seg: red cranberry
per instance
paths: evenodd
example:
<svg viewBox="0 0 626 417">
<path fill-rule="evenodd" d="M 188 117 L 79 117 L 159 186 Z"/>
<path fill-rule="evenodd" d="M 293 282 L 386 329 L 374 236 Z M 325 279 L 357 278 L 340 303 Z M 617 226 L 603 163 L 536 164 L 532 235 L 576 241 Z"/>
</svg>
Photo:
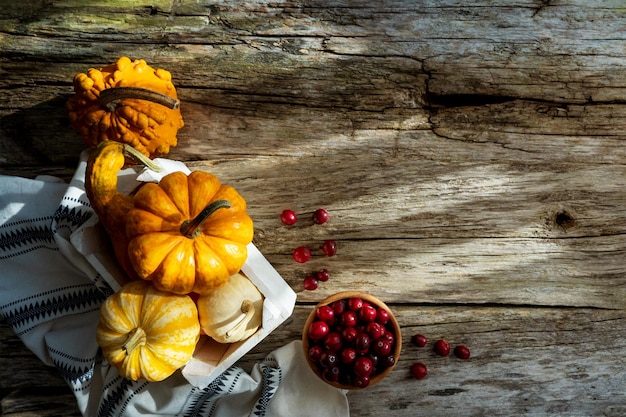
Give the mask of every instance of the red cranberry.
<svg viewBox="0 0 626 417">
<path fill-rule="evenodd" d="M 436 341 L 434 347 L 434 351 L 439 355 L 444 357 L 449 355 L 450 351 L 450 346 L 448 342 L 442 339 Z"/>
<path fill-rule="evenodd" d="M 313 214 L 312 218 L 314 222 L 318 224 L 322 224 L 328 221 L 329 217 L 328 211 L 322 208 L 321 208 L 316 210 Z"/>
<path fill-rule="evenodd" d="M 374 368 L 371 359 L 365 356 L 360 356 L 355 360 L 354 367 L 354 373 L 358 376 L 370 376 Z"/>
<path fill-rule="evenodd" d="M 379 361 L 381 368 L 383 368 L 383 369 L 391 367 L 395 365 L 396 359 L 395 361 L 395 356 L 391 355 L 389 355 L 384 357 Z"/>
<path fill-rule="evenodd" d="M 303 285 L 306 290 L 308 290 L 312 291 L 317 289 L 319 284 L 317 278 L 313 275 L 309 275 L 305 277 L 303 281 Z"/>
<path fill-rule="evenodd" d="M 341 335 L 337 332 L 332 332 L 328 333 L 324 339 L 324 346 L 328 349 L 333 351 L 336 352 L 340 351 L 340 350 L 342 346 L 342 340 Z"/>
<path fill-rule="evenodd" d="M 386 356 L 390 354 L 391 350 L 391 345 L 385 340 L 381 338 L 381 339 L 376 340 L 374 343 L 373 349 L 376 354 L 380 356 Z"/>
<path fill-rule="evenodd" d="M 308 338 L 315 340 L 319 340 L 325 337 L 329 332 L 329 328 L 328 324 L 322 321 L 315 321 L 310 324 L 308 331 Z"/>
<path fill-rule="evenodd" d="M 371 344 L 371 340 L 369 335 L 365 333 L 358 333 L 355 339 L 355 348 L 357 352 L 363 354 L 368 352 Z"/>
<path fill-rule="evenodd" d="M 375 322 L 369 322 L 366 328 L 367 333 L 368 333 L 372 340 L 376 340 L 383 336 L 385 334 L 386 330 L 384 326 L 379 323 Z"/>
<path fill-rule="evenodd" d="M 376 318 L 375 320 L 379 323 L 384 325 L 389 321 L 390 317 L 389 313 L 386 309 L 382 308 L 378 308 L 377 311 Z"/>
<path fill-rule="evenodd" d="M 368 386 L 370 382 L 370 377 L 368 376 L 356 376 L 354 380 L 354 385 L 359 388 L 364 388 Z"/>
<path fill-rule="evenodd" d="M 333 324 L 335 320 L 334 315 L 334 311 L 330 306 L 326 305 L 318 307 L 318 308 L 316 312 L 316 316 L 318 319 L 323 321 L 331 325 Z"/>
<path fill-rule="evenodd" d="M 345 348 L 341 351 L 341 359 L 342 363 L 346 364 L 350 364 L 354 362 L 357 358 L 357 354 L 354 348 L 349 347 Z"/>
<path fill-rule="evenodd" d="M 321 269 L 321 270 L 317 272 L 317 279 L 322 282 L 327 282 L 330 277 L 329 271 L 326 269 Z"/>
<path fill-rule="evenodd" d="M 320 356 L 320 363 L 323 367 L 328 368 L 330 368 L 336 366 L 338 362 L 338 358 L 335 352 L 329 350 L 325 350 Z"/>
<path fill-rule="evenodd" d="M 354 342 L 356 338 L 358 332 L 357 331 L 354 327 L 345 327 L 342 331 L 342 336 L 344 341 L 348 344 L 350 344 Z"/>
<path fill-rule="evenodd" d="M 354 311 L 349 310 L 344 312 L 341 316 L 341 324 L 348 327 L 353 327 L 357 324 L 358 320 L 357 315 Z"/>
<path fill-rule="evenodd" d="M 340 368 L 336 366 L 332 366 L 334 367 L 327 368 L 324 370 L 322 375 L 325 380 L 331 382 L 336 382 L 340 379 L 341 373 Z"/>
<path fill-rule="evenodd" d="M 325 240 L 322 246 L 322 249 L 325 255 L 330 257 L 335 255 L 337 252 L 337 245 L 335 241 L 333 240 Z"/>
<path fill-rule="evenodd" d="M 461 359 L 469 359 L 470 357 L 470 352 L 469 348 L 463 345 L 460 345 L 455 347 L 454 352 L 455 356 L 456 356 Z"/>
<path fill-rule="evenodd" d="M 347 306 L 347 301 L 344 299 L 334 301 L 331 305 L 335 313 L 335 317 L 340 315 L 346 310 Z"/>
<path fill-rule="evenodd" d="M 355 297 L 353 298 L 348 299 L 348 308 L 353 311 L 357 311 L 361 309 L 363 306 L 363 301 L 360 297 Z"/>
<path fill-rule="evenodd" d="M 382 338 L 386 340 L 392 345 L 395 343 L 395 337 L 393 333 L 387 330 L 381 337 Z"/>
<path fill-rule="evenodd" d="M 373 369 L 372 373 L 376 372 L 376 367 L 378 366 L 379 360 L 379 356 L 373 353 L 368 353 L 370 354 L 366 355 L 372 361 Z"/>
<path fill-rule="evenodd" d="M 296 223 L 297 221 L 297 215 L 293 210 L 287 209 L 282 211 L 281 216 L 281 220 L 283 224 L 288 225 L 292 225 Z"/>
<path fill-rule="evenodd" d="M 411 338 L 413 344 L 418 347 L 424 347 L 427 343 L 427 337 L 421 334 L 416 334 L 412 336 L 412 340 Z"/>
<path fill-rule="evenodd" d="M 308 353 L 309 357 L 313 362 L 318 363 L 320 359 L 321 355 L 323 351 L 322 347 L 318 345 L 314 345 L 309 348 L 309 352 Z"/>
<path fill-rule="evenodd" d="M 305 263 L 309 261 L 311 257 L 311 252 L 309 248 L 304 246 L 300 246 L 293 250 L 292 256 L 295 261 L 299 263 Z"/>
<path fill-rule="evenodd" d="M 410 374 L 411 374 L 413 378 L 420 380 L 424 379 L 427 376 L 428 372 L 426 365 L 422 364 L 424 363 L 417 363 L 413 364 L 410 369 Z"/>
<path fill-rule="evenodd" d="M 361 321 L 368 322 L 372 322 L 376 319 L 377 315 L 377 311 L 375 307 L 369 305 L 367 306 L 363 306 L 359 311 L 359 318 Z"/>
</svg>

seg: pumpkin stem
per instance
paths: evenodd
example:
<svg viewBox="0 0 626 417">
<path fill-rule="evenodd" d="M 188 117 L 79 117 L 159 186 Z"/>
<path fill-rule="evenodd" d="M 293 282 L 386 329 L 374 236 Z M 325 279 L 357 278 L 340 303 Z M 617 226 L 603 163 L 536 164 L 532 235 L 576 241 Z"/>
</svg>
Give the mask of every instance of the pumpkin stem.
<svg viewBox="0 0 626 417">
<path fill-rule="evenodd" d="M 199 227 L 203 221 L 216 211 L 221 208 L 231 208 L 231 203 L 227 200 L 215 200 L 209 204 L 194 218 L 190 220 L 183 222 L 180 228 L 181 234 L 191 239 L 195 238 L 200 232 L 200 228 Z"/>
<path fill-rule="evenodd" d="M 155 162 L 140 152 L 132 146 L 127 144 L 123 144 L 123 153 L 128 156 L 136 160 L 151 170 L 156 172 L 160 172 L 164 169 Z"/>
<path fill-rule="evenodd" d="M 99 104 L 106 108 L 110 112 L 114 112 L 122 99 L 138 99 L 150 101 L 167 107 L 174 110 L 179 108 L 179 100 L 155 91 L 147 89 L 135 87 L 113 87 L 101 91 L 98 100 Z"/>
<path fill-rule="evenodd" d="M 139 347 L 144 346 L 147 342 L 147 336 L 144 330 L 138 327 L 130 332 L 128 337 L 126 341 L 122 347 L 122 349 L 126 351 L 128 356 L 135 349 Z"/>
<path fill-rule="evenodd" d="M 242 331 L 245 326 L 250 322 L 255 313 L 255 308 L 253 302 L 246 299 L 242 301 L 241 310 L 242 314 L 238 318 L 237 323 L 229 330 L 225 334 L 225 338 L 227 339 L 236 334 Z"/>
</svg>

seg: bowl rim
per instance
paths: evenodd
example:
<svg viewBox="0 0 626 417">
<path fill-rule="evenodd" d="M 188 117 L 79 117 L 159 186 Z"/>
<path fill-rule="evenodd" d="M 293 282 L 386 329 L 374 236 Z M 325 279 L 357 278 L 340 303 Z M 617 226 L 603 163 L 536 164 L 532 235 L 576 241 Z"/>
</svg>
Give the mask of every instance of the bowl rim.
<svg viewBox="0 0 626 417">
<path fill-rule="evenodd" d="M 386 303 L 377 297 L 369 293 L 361 291 L 343 291 L 331 295 L 316 304 L 308 315 L 303 327 L 302 334 L 302 344 L 304 355 L 309 366 L 316 376 L 326 383 L 340 389 L 357 390 L 370 387 L 378 383 L 391 373 L 397 364 L 399 359 L 402 347 L 402 338 L 400 326 L 393 312 Z M 315 318 L 317 309 L 321 306 L 327 305 L 339 300 L 358 297 L 373 305 L 386 309 L 389 314 L 395 337 L 395 342 L 393 354 L 395 358 L 394 364 L 372 378 L 367 387 L 361 388 L 351 385 L 346 385 L 336 382 L 327 381 L 323 377 L 317 365 L 309 358 L 308 352 L 310 344 L 307 335 L 307 330 Z"/>
</svg>

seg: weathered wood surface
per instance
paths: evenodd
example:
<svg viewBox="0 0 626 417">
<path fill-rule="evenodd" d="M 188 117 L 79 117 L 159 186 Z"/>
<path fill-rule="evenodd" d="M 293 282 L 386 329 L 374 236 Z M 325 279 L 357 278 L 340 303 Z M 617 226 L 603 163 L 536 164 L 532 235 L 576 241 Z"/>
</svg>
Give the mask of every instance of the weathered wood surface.
<svg viewBox="0 0 626 417">
<path fill-rule="evenodd" d="M 306 2 L 108 1 L 6 2 L 0 10 L 0 173 L 30 177 L 45 173 L 70 178 L 83 145 L 69 126 L 64 107 L 74 73 L 113 62 L 123 54 L 172 71 L 186 124 L 170 156 L 211 172 L 237 187 L 247 200 L 255 225 L 255 243 L 298 294 L 296 314 L 241 362 L 248 367 L 285 341 L 296 339 L 312 303 L 336 291 L 359 288 L 377 294 L 392 306 L 402 325 L 405 342 L 401 361 L 389 380 L 364 392 L 348 394 L 352 415 L 503 415 L 624 415 L 626 411 L 626 261 L 626 105 L 625 8 L 621 1 L 506 1 L 332 2 Z M 40 364 L 2 322 L 0 348 L 2 413 L 11 416 L 72 415 L 72 394 L 54 372 Z M 470 361 L 436 358 L 432 352 L 412 347 L 408 339 L 416 332 L 470 345 L 474 355 Z M 291 249 L 302 244 L 317 245 L 329 237 L 339 242 L 336 258 L 317 257 L 301 266 L 290 260 Z M 316 291 L 303 291 L 301 281 L 305 273 L 327 266 L 333 277 Z M 418 359 L 427 363 L 432 371 L 425 381 L 410 381 L 407 368 Z M 295 208 L 303 220 L 294 228 L 283 227 L 277 217 L 283 208 Z M 327 207 L 333 218 L 321 227 L 304 220 L 318 207 Z"/>
</svg>

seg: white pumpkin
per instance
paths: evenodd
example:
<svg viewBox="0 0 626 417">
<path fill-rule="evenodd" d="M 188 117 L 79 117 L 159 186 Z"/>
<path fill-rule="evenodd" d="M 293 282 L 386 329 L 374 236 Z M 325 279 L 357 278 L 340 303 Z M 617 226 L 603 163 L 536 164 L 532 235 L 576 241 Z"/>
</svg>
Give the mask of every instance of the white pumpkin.
<svg viewBox="0 0 626 417">
<path fill-rule="evenodd" d="M 262 324 L 262 316 L 264 297 L 255 285 L 243 273 L 236 273 L 229 278 L 227 282 L 208 293 L 200 296 L 197 301 L 199 319 L 201 328 L 208 336 L 221 343 L 233 343 L 246 339 L 255 333 Z"/>
</svg>

